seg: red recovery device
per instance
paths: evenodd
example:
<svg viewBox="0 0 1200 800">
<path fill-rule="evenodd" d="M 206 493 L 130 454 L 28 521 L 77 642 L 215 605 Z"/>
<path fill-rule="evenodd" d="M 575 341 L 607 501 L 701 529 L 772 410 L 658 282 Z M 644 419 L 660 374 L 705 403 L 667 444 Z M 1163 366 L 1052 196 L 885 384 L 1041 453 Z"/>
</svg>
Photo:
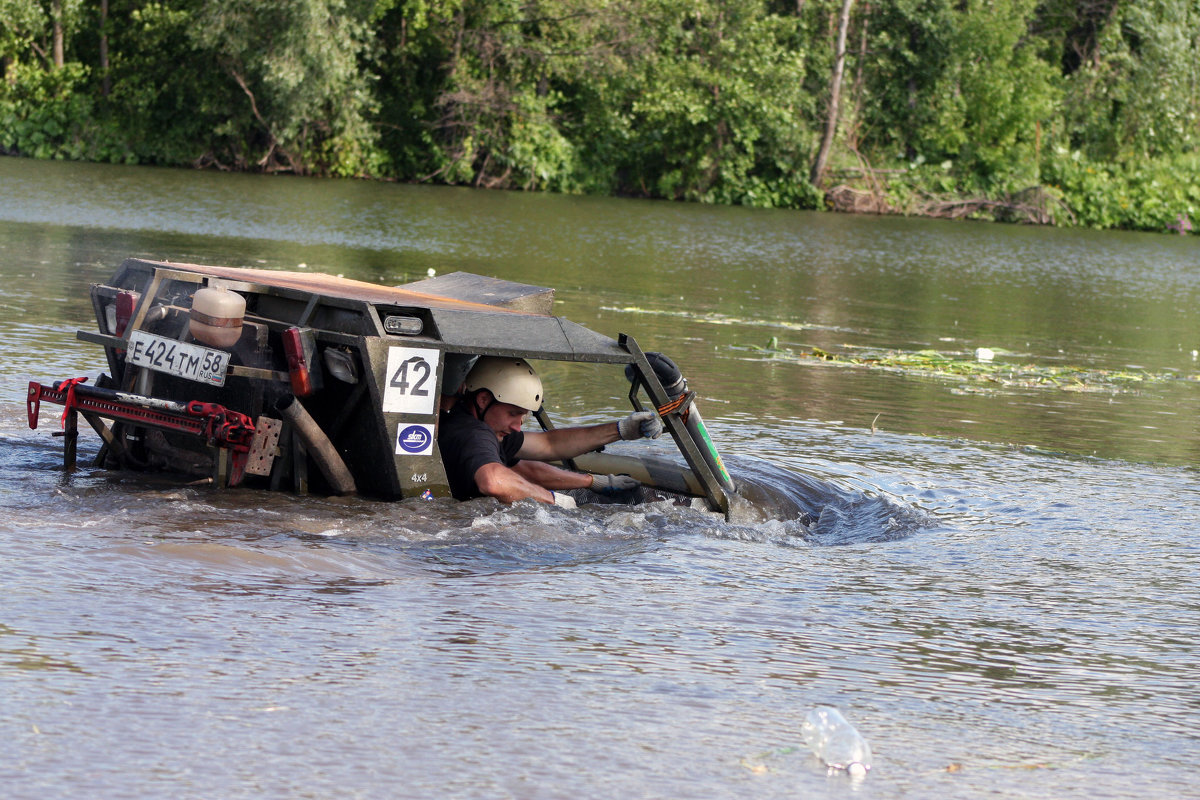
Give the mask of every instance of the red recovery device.
<svg viewBox="0 0 1200 800">
<path fill-rule="evenodd" d="M 192 401 L 183 403 L 84 385 L 85 378 L 72 378 L 47 386 L 31 381 L 28 388 L 27 403 L 29 427 L 36 430 L 42 400 L 65 406 L 61 421 L 67 436 L 67 451 L 64 455 L 69 469 L 74 466 L 75 411 L 82 415 L 111 448 L 117 446 L 113 432 L 99 421 L 99 417 L 200 437 L 208 445 L 228 452 L 233 459 L 228 485 L 233 486 L 240 483 L 245 474 L 248 458 L 255 441 L 256 428 L 253 420 L 248 416 L 215 403 Z"/>
</svg>

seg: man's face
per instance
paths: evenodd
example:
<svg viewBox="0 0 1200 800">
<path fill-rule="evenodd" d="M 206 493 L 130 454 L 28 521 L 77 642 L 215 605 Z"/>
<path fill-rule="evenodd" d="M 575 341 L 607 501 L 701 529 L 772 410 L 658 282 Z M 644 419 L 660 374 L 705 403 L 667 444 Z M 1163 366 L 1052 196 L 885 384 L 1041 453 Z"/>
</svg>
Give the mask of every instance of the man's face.
<svg viewBox="0 0 1200 800">
<path fill-rule="evenodd" d="M 509 434 L 520 430 L 529 412 L 518 406 L 508 403 L 498 402 L 493 404 L 486 411 L 483 420 L 496 434 L 499 439 Z"/>
</svg>

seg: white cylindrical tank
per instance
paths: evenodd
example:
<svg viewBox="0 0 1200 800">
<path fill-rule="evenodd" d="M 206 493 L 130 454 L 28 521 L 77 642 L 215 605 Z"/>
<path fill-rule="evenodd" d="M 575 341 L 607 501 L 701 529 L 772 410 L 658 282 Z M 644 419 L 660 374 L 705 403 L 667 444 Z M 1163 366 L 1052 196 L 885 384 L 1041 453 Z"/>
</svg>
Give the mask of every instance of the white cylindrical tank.
<svg viewBox="0 0 1200 800">
<path fill-rule="evenodd" d="M 195 292 L 190 313 L 189 329 L 192 336 L 200 342 L 216 348 L 229 349 L 237 342 L 241 335 L 246 305 L 245 299 L 237 293 L 224 288 L 204 287 Z"/>
</svg>

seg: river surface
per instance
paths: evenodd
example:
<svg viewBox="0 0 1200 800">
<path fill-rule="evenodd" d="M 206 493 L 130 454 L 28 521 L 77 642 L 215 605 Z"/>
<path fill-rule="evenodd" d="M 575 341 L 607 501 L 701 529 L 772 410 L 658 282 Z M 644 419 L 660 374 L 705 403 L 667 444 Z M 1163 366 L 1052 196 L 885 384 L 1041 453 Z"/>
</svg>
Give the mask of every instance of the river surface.
<svg viewBox="0 0 1200 800">
<path fill-rule="evenodd" d="M 1169 798 L 1193 795 L 1200 780 L 1200 429 L 1200 238 L 833 215 L 0 159 L 0 783 L 5 797 L 174 798 Z M 611 336 L 623 331 L 681 364 L 731 472 L 808 497 L 820 522 L 740 521 L 673 505 L 583 507 L 576 513 L 527 504 L 392 503 L 185 487 L 89 467 L 64 476 L 52 405 L 34 432 L 26 426 L 25 383 L 99 374 L 103 354 L 73 334 L 95 328 L 87 290 L 130 256 L 210 264 L 321 271 L 392 285 L 458 269 L 557 288 L 556 312 Z M 835 705 L 872 744 L 874 767 L 862 781 L 828 771 L 804 746 L 800 724 L 815 705 Z M 966 380 L 941 373 L 850 364 L 852 356 L 937 352 L 970 362 L 978 347 L 994 350 L 996 363 L 1079 370 L 1059 379 Z M 613 420 L 628 403 L 587 375 L 550 367 L 546 391 L 561 423 Z M 81 439 L 81 464 L 99 448 L 89 430 Z"/>
</svg>

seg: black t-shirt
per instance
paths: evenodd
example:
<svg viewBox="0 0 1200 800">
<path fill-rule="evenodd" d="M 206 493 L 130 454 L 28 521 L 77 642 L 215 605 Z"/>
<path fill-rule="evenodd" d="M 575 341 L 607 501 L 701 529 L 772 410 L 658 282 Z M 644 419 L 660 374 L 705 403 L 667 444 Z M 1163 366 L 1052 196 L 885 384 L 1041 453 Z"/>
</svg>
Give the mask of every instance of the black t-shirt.
<svg viewBox="0 0 1200 800">
<path fill-rule="evenodd" d="M 452 494 L 457 500 L 466 500 L 482 496 L 473 478 L 480 467 L 492 463 L 499 463 L 511 467 L 520 460 L 516 455 L 523 445 L 524 432 L 513 432 L 500 439 L 485 423 L 458 407 L 442 414 L 438 436 L 439 447 Z"/>
</svg>

